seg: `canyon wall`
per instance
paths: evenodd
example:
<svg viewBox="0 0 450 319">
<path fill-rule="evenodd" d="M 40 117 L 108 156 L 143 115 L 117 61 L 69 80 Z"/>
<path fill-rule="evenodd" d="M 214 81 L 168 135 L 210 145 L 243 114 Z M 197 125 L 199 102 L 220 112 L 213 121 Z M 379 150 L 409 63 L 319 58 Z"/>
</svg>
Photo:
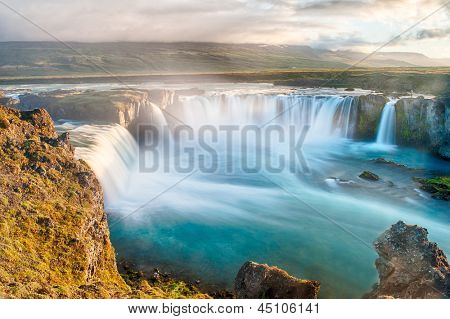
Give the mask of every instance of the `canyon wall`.
<svg viewBox="0 0 450 319">
<path fill-rule="evenodd" d="M 67 133 L 59 136 L 55 133 L 52 121 L 47 112 L 41 109 L 21 112 L 0 105 L 0 288 L 0 296 L 6 298 L 106 298 L 126 296 L 131 291 L 117 272 L 114 250 L 110 242 L 106 215 L 103 209 L 103 197 L 100 185 L 93 173 L 85 162 L 75 160 Z"/>
</svg>

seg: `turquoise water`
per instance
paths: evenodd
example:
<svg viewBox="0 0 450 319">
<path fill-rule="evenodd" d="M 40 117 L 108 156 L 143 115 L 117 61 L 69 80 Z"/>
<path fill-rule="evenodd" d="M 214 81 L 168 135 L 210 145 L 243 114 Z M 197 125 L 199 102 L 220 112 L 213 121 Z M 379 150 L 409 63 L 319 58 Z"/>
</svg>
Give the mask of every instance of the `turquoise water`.
<svg viewBox="0 0 450 319">
<path fill-rule="evenodd" d="M 431 239 L 437 241 L 444 250 L 450 251 L 448 203 L 431 199 L 416 189 L 411 177 L 425 175 L 425 171 L 405 169 L 389 165 L 373 163 L 369 160 L 382 156 L 418 168 L 425 168 L 443 171 L 448 170 L 448 164 L 416 150 L 399 148 L 387 151 L 375 150 L 372 144 L 356 143 L 344 140 L 337 144 L 305 147 L 304 152 L 312 171 L 309 175 L 286 173 L 276 174 L 247 174 L 240 172 L 233 175 L 196 173 L 143 208 L 122 220 L 130 212 L 150 198 L 156 195 L 185 176 L 181 174 L 142 174 L 130 180 L 129 191 L 123 198 L 108 207 L 113 245 L 120 256 L 132 260 L 144 269 L 160 268 L 191 280 L 199 279 L 204 283 L 230 288 L 240 266 L 248 260 L 279 266 L 295 276 L 321 281 L 321 298 L 358 298 L 378 280 L 374 262 L 377 256 L 371 244 L 378 235 L 398 220 L 421 225 L 429 229 Z M 368 182 L 357 177 L 364 170 L 370 170 L 381 176 L 382 182 Z M 395 186 L 390 186 L 386 181 L 392 181 Z M 340 178 L 340 182 L 328 177 Z"/>
<path fill-rule="evenodd" d="M 429 230 L 429 237 L 448 253 L 450 249 L 450 218 L 448 202 L 435 200 L 420 190 L 411 178 L 450 173 L 449 165 L 425 152 L 414 149 L 351 141 L 355 115 L 351 97 L 327 96 L 233 95 L 189 98 L 176 108 L 168 110 L 197 130 L 203 125 L 266 123 L 282 110 L 290 110 L 274 122 L 282 126 L 290 124 L 311 126 L 302 152 L 309 168 L 306 173 L 295 161 L 287 163 L 287 167 L 297 167 L 294 171 L 287 169 L 275 174 L 264 169 L 251 173 L 241 168 L 241 159 L 246 155 L 252 160 L 257 152 L 242 153 L 243 140 L 234 140 L 232 155 L 227 152 L 220 138 L 217 147 L 220 156 L 214 160 L 219 168 L 213 173 L 199 172 L 181 173 L 160 169 L 150 173 L 139 171 L 139 159 L 142 151 L 127 130 L 117 125 L 65 125 L 71 132 L 78 156 L 86 160 L 96 172 L 104 189 L 112 241 L 119 258 L 131 260 L 142 269 L 151 271 L 155 267 L 187 280 L 200 280 L 204 286 L 231 289 L 234 278 L 243 263 L 250 260 L 280 267 L 298 277 L 321 281 L 320 298 L 359 298 L 377 282 L 377 272 L 374 265 L 377 255 L 372 246 L 372 241 L 391 225 L 400 220 L 425 227 Z M 381 180 L 376 182 L 364 181 L 357 176 L 367 169 L 379 175 Z M 152 117 L 160 126 L 168 123 L 163 114 L 154 107 Z M 406 165 L 410 168 L 372 162 L 379 157 Z M 271 148 L 275 157 L 286 152 L 286 145 L 277 145 Z M 181 155 L 182 163 L 198 165 L 197 160 Z"/>
</svg>

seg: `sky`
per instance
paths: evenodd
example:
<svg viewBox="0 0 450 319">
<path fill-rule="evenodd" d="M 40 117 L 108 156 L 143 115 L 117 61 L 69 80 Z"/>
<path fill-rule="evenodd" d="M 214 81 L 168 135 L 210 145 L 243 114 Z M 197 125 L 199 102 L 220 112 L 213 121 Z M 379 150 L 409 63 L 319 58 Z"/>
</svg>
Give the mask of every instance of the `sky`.
<svg viewBox="0 0 450 319">
<path fill-rule="evenodd" d="M 110 41 L 162 41 L 166 42 L 189 41 L 235 43 L 296 44 L 334 50 L 349 50 L 370 52 L 399 34 L 446 3 L 447 5 L 383 50 L 387 52 L 419 52 L 435 58 L 450 58 L 450 0 L 229 0 L 131 0 L 0 0 L 0 41 L 52 41 L 50 36 L 7 8 L 2 3 L 7 4 L 46 31 L 63 41 L 99 42 Z"/>
</svg>

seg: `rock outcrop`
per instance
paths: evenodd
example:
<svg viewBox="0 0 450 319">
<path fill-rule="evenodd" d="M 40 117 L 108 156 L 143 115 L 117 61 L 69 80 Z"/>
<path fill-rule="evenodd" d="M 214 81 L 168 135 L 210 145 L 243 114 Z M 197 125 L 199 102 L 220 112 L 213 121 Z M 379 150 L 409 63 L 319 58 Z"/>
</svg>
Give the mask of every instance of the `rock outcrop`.
<svg viewBox="0 0 450 319">
<path fill-rule="evenodd" d="M 426 99 L 422 96 L 414 98 L 400 98 L 395 105 L 396 113 L 396 141 L 398 145 L 410 146 L 427 149 L 440 156 L 445 159 L 450 159 L 450 98 L 444 98 Z M 376 136 L 379 123 L 382 111 L 388 99 L 382 95 L 370 94 L 357 97 L 357 111 L 356 126 L 354 138 L 365 140 L 373 140 Z"/>
<path fill-rule="evenodd" d="M 446 113 L 450 112 L 450 106 L 445 104 L 442 100 L 437 99 L 435 100 L 419 97 L 417 98 L 403 98 L 398 101 L 395 106 L 396 110 L 396 137 L 398 145 L 405 145 L 426 148 L 436 153 L 448 142 L 446 139 L 450 132 L 446 126 Z"/>
<path fill-rule="evenodd" d="M 276 267 L 271 267 L 270 266 L 248 261 L 242 266 L 237 275 L 234 282 L 234 291 L 237 298 L 258 299 L 256 298 L 281 299 L 313 299 L 317 298 L 320 285 L 319 281 L 305 280 L 299 279 L 289 275 L 287 272 Z"/>
<path fill-rule="evenodd" d="M 21 110 L 30 110 L 41 107 L 46 109 L 53 119 L 65 119 L 85 121 L 96 121 L 112 123 L 116 123 L 126 127 L 132 126 L 139 117 L 146 117 L 151 112 L 150 101 L 155 104 L 163 108 L 174 101 L 174 92 L 165 90 L 157 90 L 123 89 L 113 89 L 115 90 L 100 91 L 86 90 L 88 91 L 66 90 L 59 90 L 34 94 L 25 94 L 20 96 L 20 103 L 16 106 Z"/>
<path fill-rule="evenodd" d="M 0 296 L 5 297 L 34 298 L 59 298 L 100 297 L 105 298 L 126 296 L 130 290 L 117 271 L 114 251 L 110 242 L 106 215 L 103 209 L 103 198 L 100 184 L 86 163 L 74 159 L 72 147 L 68 143 L 68 135 L 58 136 L 54 130 L 52 120 L 46 111 L 42 109 L 21 112 L 0 106 L 0 288 Z"/>
<path fill-rule="evenodd" d="M 415 225 L 406 225 L 404 222 L 400 221 L 383 233 L 374 243 L 375 248 L 379 256 L 375 264 L 379 274 L 379 282 L 369 294 L 364 297 L 370 298 L 414 298 L 418 299 L 423 298 L 450 298 L 450 268 L 446 257 L 442 250 L 438 248 L 437 243 L 429 242 L 427 237 L 428 233 L 426 229 Z"/>
<path fill-rule="evenodd" d="M 450 176 L 438 176 L 436 177 L 427 179 L 417 178 L 413 178 L 415 182 L 419 183 L 421 189 L 431 194 L 432 197 L 436 199 L 446 200 L 450 200 Z"/>
<path fill-rule="evenodd" d="M 369 94 L 371 95 L 366 95 L 357 97 L 357 118 L 356 125 L 355 138 L 360 139 L 373 139 L 377 133 L 377 129 L 383 108 L 386 103 L 387 103 L 388 99 L 381 95 Z"/>
<path fill-rule="evenodd" d="M 196 288 L 182 282 L 169 279 L 161 280 L 147 279 L 144 275 L 132 276 L 128 273 L 124 274 L 126 283 L 117 270 L 114 250 L 111 245 L 106 214 L 103 208 L 103 195 L 101 187 L 94 174 L 85 162 L 74 158 L 73 150 L 69 142 L 69 135 L 65 133 L 58 136 L 54 129 L 52 119 L 43 108 L 30 111 L 20 111 L 0 105 L 0 298 L 187 298 L 209 298 Z"/>
<path fill-rule="evenodd" d="M 368 171 L 363 171 L 359 176 L 360 178 L 371 181 L 378 181 L 380 179 L 379 176 L 372 172 Z"/>
<path fill-rule="evenodd" d="M 447 160 L 450 160 L 450 97 L 446 97 L 448 98 L 443 98 L 438 101 L 443 104 L 444 104 L 445 108 L 444 113 L 444 124 L 445 132 L 443 138 L 443 142 L 441 146 L 440 146 L 438 150 L 438 154 L 443 158 Z"/>
</svg>

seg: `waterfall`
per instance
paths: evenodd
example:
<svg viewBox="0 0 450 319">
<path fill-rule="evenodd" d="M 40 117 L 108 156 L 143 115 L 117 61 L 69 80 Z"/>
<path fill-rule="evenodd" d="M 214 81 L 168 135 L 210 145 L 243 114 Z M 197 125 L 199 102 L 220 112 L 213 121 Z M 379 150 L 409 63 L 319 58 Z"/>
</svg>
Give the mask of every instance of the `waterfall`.
<svg viewBox="0 0 450 319">
<path fill-rule="evenodd" d="M 76 146 L 75 156 L 86 161 L 94 171 L 102 185 L 105 195 L 105 200 L 107 203 L 114 198 L 115 199 L 126 191 L 127 183 L 134 166 L 138 158 L 138 147 L 133 137 L 128 130 L 117 124 L 115 125 L 83 125 L 71 131 L 71 138 Z"/>
<path fill-rule="evenodd" d="M 268 123 L 284 126 L 293 125 L 301 129 L 305 125 L 311 126 L 306 141 L 328 140 L 334 138 L 351 138 L 355 126 L 356 110 L 353 97 L 329 96 L 272 95 L 257 94 L 249 95 L 215 94 L 217 95 L 186 97 L 179 103 L 171 105 L 164 113 L 157 105 L 150 103 L 140 114 L 142 122 L 155 125 L 159 131 L 169 128 L 174 116 L 196 130 L 203 125 L 215 126 L 224 125 L 256 125 L 260 127 Z M 128 130 L 118 125 L 83 125 L 71 130 L 71 137 L 76 149 L 76 156 L 86 161 L 91 167 L 101 182 L 105 195 L 106 205 L 110 204 L 127 193 L 129 185 L 128 180 L 133 179 L 132 174 L 138 174 L 137 166 L 139 158 L 139 146 Z M 236 141 L 233 146 L 239 149 L 241 141 Z M 167 140 L 172 147 L 173 140 L 170 135 Z M 166 156 L 165 152 L 155 152 L 162 156 Z"/>
<path fill-rule="evenodd" d="M 376 141 L 377 144 L 388 145 L 395 145 L 396 117 L 395 108 L 396 100 L 392 100 L 387 102 L 383 109 L 380 122 L 378 129 Z"/>
<path fill-rule="evenodd" d="M 294 125 L 300 128 L 306 125 L 310 126 L 309 138 L 320 139 L 334 137 L 351 138 L 354 130 L 356 114 L 353 97 L 329 96 L 276 95 L 255 94 L 251 95 L 237 95 L 217 94 L 219 95 L 186 97 L 181 101 L 181 105 L 177 105 L 175 110 L 168 111 L 177 111 L 176 115 L 185 123 L 194 128 L 198 128 L 203 125 L 255 125 L 276 124 L 285 126 Z"/>
</svg>

